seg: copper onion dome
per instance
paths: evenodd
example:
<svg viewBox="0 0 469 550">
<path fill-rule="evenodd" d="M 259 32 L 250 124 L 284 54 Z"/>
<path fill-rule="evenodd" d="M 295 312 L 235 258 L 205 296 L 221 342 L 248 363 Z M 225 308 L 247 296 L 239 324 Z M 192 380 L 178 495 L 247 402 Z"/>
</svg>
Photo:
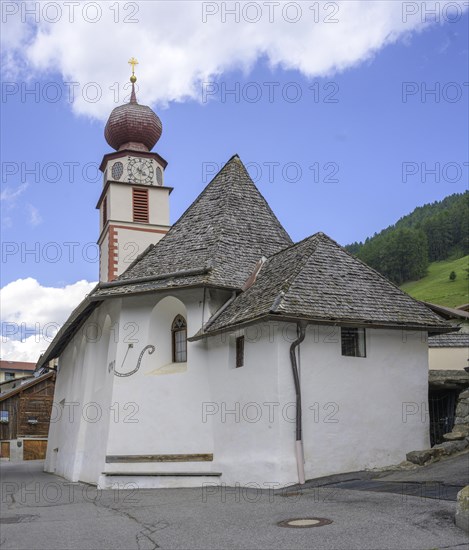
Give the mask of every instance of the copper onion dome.
<svg viewBox="0 0 469 550">
<path fill-rule="evenodd" d="M 129 103 L 119 106 L 113 109 L 107 122 L 104 133 L 107 143 L 116 150 L 122 150 L 126 149 L 142 151 L 150 151 L 158 141 L 162 134 L 162 124 L 159 118 L 150 107 L 138 104 L 136 99 L 135 86 L 136 78 L 134 74 L 134 66 L 137 62 L 133 58 L 129 62 L 132 66 L 132 75 L 130 79 L 132 83 L 132 91 Z"/>
</svg>

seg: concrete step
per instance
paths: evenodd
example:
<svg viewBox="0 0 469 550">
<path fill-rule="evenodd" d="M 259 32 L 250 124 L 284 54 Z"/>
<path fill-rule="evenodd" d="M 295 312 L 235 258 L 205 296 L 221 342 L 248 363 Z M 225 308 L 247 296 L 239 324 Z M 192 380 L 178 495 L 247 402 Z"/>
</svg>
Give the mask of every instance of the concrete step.
<svg viewBox="0 0 469 550">
<path fill-rule="evenodd" d="M 202 487 L 207 484 L 211 486 L 220 484 L 219 480 L 222 474 L 219 472 L 131 472 L 127 471 L 111 472 L 108 471 L 101 474 L 97 485 L 102 489 L 137 490 L 141 489 L 164 488 L 187 488 Z"/>
</svg>

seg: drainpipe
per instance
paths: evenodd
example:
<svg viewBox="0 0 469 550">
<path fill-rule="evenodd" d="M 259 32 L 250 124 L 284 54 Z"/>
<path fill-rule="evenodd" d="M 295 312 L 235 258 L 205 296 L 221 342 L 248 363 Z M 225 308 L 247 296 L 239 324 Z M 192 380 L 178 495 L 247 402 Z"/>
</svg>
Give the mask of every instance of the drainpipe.
<svg viewBox="0 0 469 550">
<path fill-rule="evenodd" d="M 298 473 L 299 483 L 304 485 L 305 481 L 304 465 L 303 452 L 302 429 L 301 389 L 296 356 L 296 348 L 302 343 L 305 338 L 306 332 L 306 323 L 298 323 L 297 327 L 298 333 L 298 338 L 291 344 L 290 351 L 290 356 L 294 381 L 296 397 L 296 457 Z"/>
</svg>

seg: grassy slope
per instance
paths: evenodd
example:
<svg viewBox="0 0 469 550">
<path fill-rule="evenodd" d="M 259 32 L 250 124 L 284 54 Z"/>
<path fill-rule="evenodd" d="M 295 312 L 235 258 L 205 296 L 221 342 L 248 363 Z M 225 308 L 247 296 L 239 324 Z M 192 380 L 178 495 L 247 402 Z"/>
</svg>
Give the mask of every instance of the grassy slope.
<svg viewBox="0 0 469 550">
<path fill-rule="evenodd" d="M 400 288 L 417 299 L 451 307 L 458 306 L 469 302 L 468 292 L 469 286 L 469 280 L 464 269 L 469 267 L 469 256 L 455 260 L 435 262 L 429 264 L 428 275 L 420 280 L 405 283 Z M 452 282 L 449 279 L 450 271 L 455 271 L 457 275 L 456 281 Z"/>
</svg>

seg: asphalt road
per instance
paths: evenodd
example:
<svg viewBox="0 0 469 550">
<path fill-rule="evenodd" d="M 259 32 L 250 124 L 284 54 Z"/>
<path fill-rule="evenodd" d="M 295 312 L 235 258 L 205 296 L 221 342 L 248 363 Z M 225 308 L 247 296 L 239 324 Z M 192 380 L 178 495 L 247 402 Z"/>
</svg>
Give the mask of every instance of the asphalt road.
<svg viewBox="0 0 469 550">
<path fill-rule="evenodd" d="M 290 490 L 276 493 L 254 489 L 226 488 L 137 490 L 100 490 L 81 483 L 70 484 L 61 478 L 42 472 L 42 461 L 20 463 L 0 463 L 1 498 L 0 547 L 5 550 L 60 549 L 125 549 L 152 550 L 157 548 L 210 549 L 345 549 L 349 550 L 380 549 L 418 550 L 467 548 L 468 536 L 454 525 L 455 502 L 437 498 L 425 498 L 400 494 L 346 489 L 330 486 L 318 487 L 310 486 L 300 491 Z M 278 521 L 302 517 L 318 517 L 332 519 L 332 524 L 311 528 L 284 528 L 277 526 Z"/>
</svg>

